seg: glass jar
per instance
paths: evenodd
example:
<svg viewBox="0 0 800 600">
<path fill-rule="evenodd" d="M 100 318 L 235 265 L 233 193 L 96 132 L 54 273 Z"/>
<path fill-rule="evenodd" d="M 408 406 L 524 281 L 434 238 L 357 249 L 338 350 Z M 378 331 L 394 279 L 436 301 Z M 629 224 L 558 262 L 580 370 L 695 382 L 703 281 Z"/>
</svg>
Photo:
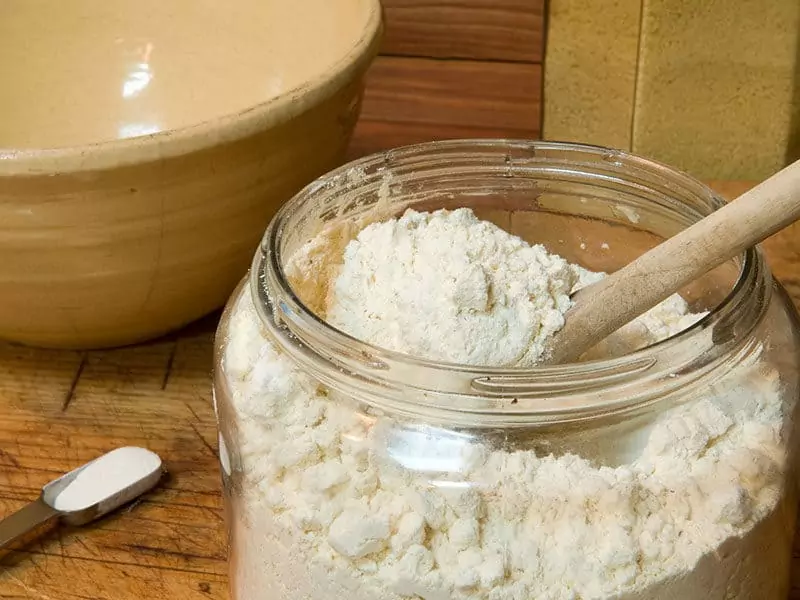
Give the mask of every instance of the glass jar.
<svg viewBox="0 0 800 600">
<path fill-rule="evenodd" d="M 314 182 L 287 204 L 269 226 L 248 277 L 235 292 L 219 325 L 215 375 L 215 396 L 229 533 L 231 586 L 233 600 L 387 600 L 399 598 L 517 600 L 581 599 L 784 600 L 787 593 L 796 504 L 794 424 L 798 393 L 798 328 L 795 312 L 756 248 L 712 271 L 680 292 L 694 311 L 708 311 L 696 324 L 666 340 L 620 356 L 532 369 L 484 368 L 422 360 L 360 342 L 324 323 L 317 305 L 345 245 L 364 224 L 415 209 L 471 207 L 477 215 L 590 269 L 610 272 L 718 207 L 723 202 L 701 183 L 659 164 L 603 148 L 539 142 L 455 141 L 404 148 L 354 162 Z M 308 247 L 311 238 L 327 244 Z"/>
</svg>

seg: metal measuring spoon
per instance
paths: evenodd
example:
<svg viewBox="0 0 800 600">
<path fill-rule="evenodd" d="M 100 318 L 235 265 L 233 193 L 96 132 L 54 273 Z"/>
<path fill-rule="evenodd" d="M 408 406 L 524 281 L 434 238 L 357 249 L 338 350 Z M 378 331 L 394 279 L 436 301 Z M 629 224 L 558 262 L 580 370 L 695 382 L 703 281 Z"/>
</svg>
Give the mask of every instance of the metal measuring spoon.
<svg viewBox="0 0 800 600">
<path fill-rule="evenodd" d="M 162 476 L 162 463 L 157 454 L 143 448 L 127 447 L 112 451 L 66 474 L 44 486 L 38 499 L 0 521 L 0 549 L 5 547 L 31 530 L 55 517 L 59 517 L 70 525 L 81 526 L 101 517 L 135 499 L 155 486 Z M 59 509 L 59 496 L 69 489 L 69 494 L 91 491 L 88 487 L 84 490 L 81 486 L 90 485 L 86 478 L 93 476 L 93 470 L 100 471 L 99 466 L 103 465 L 102 461 L 116 460 L 113 466 L 125 466 L 119 460 L 124 457 L 123 453 L 129 453 L 139 459 L 143 459 L 138 468 L 127 471 L 130 475 L 106 480 L 99 490 L 99 496 L 91 499 L 90 503 L 73 509 Z M 78 479 L 80 473 L 84 473 L 84 478 Z M 79 486 L 79 490 L 72 486 Z"/>
</svg>

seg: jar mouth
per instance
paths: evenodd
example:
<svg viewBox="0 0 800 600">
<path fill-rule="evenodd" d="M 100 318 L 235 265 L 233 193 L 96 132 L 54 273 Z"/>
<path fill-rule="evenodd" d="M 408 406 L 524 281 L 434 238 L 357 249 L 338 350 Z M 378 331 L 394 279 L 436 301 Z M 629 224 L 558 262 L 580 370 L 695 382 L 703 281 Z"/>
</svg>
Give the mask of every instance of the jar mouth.
<svg viewBox="0 0 800 600">
<path fill-rule="evenodd" d="M 426 182 L 447 179 L 455 182 L 468 175 L 491 181 L 539 181 L 537 203 L 546 205 L 549 181 L 569 182 L 580 176 L 611 199 L 616 190 L 645 195 L 654 203 L 654 214 L 670 215 L 679 229 L 719 208 L 725 201 L 698 180 L 662 164 L 613 149 L 574 143 L 484 139 L 434 142 L 408 146 L 361 158 L 326 174 L 303 189 L 278 212 L 266 232 L 252 265 L 249 288 L 262 321 L 287 352 L 323 383 L 345 393 L 374 397 L 376 404 L 405 412 L 438 411 L 492 417 L 487 422 L 506 425 L 533 417 L 548 419 L 584 418 L 632 408 L 696 381 L 742 352 L 749 352 L 750 334 L 765 311 L 770 291 L 770 277 L 759 248 L 750 248 L 734 262 L 738 272 L 729 287 L 707 310 L 707 314 L 688 328 L 664 340 L 622 356 L 575 363 L 528 367 L 484 367 L 423 359 L 361 341 L 329 324 L 304 303 L 291 285 L 285 267 L 293 251 L 290 244 L 308 241 L 298 231 L 309 224 L 311 210 L 319 225 L 370 213 L 393 217 L 428 200 L 436 207 L 439 198 L 426 198 Z M 482 207 L 509 201 L 487 188 Z"/>
</svg>

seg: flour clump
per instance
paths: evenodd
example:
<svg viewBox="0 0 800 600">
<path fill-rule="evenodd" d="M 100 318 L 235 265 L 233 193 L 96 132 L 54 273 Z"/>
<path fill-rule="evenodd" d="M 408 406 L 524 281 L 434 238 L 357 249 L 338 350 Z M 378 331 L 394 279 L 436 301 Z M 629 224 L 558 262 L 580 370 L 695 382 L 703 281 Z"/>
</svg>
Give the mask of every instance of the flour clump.
<svg viewBox="0 0 800 600">
<path fill-rule="evenodd" d="M 577 270 L 560 257 L 549 253 L 543 246 L 531 245 L 487 221 L 479 220 L 471 210 L 462 208 L 452 211 L 441 210 L 431 213 L 408 211 L 401 217 L 366 227 L 345 249 L 342 267 L 333 287 L 326 317 L 329 322 L 358 339 L 418 357 L 448 362 L 489 366 L 529 366 L 535 364 L 544 350 L 546 340 L 564 325 L 564 314 L 570 306 L 569 294 L 580 278 Z"/>
</svg>

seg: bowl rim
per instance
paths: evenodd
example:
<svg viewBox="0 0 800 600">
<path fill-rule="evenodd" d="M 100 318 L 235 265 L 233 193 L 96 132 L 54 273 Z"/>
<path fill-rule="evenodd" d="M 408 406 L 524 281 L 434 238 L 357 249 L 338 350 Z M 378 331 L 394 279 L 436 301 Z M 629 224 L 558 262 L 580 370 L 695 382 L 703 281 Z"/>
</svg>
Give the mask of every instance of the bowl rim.
<svg viewBox="0 0 800 600">
<path fill-rule="evenodd" d="M 365 0 L 367 13 L 366 23 L 359 37 L 347 52 L 324 73 L 270 99 L 238 111 L 177 128 L 164 130 L 146 135 L 60 147 L 20 149 L 0 147 L 0 176 L 29 176 L 89 172 L 163 160 L 238 140 L 254 133 L 286 122 L 332 96 L 343 87 L 361 70 L 365 70 L 377 53 L 383 29 L 383 11 L 380 0 Z"/>
</svg>

